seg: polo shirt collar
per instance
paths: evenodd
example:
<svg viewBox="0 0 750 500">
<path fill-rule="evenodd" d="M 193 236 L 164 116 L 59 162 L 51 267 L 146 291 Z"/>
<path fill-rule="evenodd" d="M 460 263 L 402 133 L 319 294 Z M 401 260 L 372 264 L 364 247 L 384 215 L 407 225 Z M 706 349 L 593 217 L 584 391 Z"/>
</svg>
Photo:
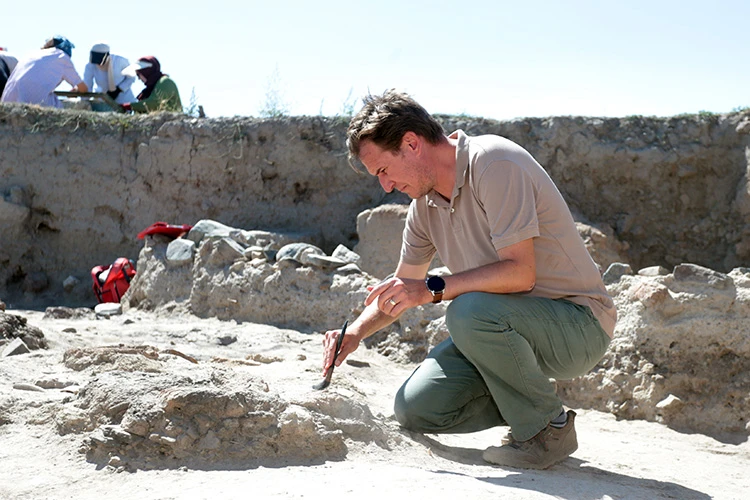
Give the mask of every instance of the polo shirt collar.
<svg viewBox="0 0 750 500">
<path fill-rule="evenodd" d="M 468 136 L 460 129 L 452 133 L 449 137 L 451 139 L 457 139 L 456 150 L 456 166 L 455 164 L 456 177 L 452 194 L 450 201 L 446 201 L 443 197 L 433 190 L 426 195 L 428 206 L 437 207 L 452 207 L 454 202 L 465 182 L 469 161 Z"/>
</svg>

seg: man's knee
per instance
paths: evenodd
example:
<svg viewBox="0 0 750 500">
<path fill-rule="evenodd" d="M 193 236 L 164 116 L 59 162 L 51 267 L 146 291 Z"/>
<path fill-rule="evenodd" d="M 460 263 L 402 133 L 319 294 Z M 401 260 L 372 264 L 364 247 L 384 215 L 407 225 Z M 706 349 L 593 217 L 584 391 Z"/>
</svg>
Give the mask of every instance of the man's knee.
<svg viewBox="0 0 750 500">
<path fill-rule="evenodd" d="M 459 296 L 452 300 L 446 311 L 446 325 L 454 342 L 459 349 L 465 346 L 464 340 L 470 340 L 475 337 L 474 332 L 479 329 L 486 329 L 488 324 L 499 324 L 503 315 L 502 295 L 490 294 L 478 292 L 471 292 Z M 493 328 L 493 330 L 502 328 Z"/>
<path fill-rule="evenodd" d="M 417 407 L 413 402 L 408 402 L 405 396 L 405 391 L 403 385 L 396 395 L 394 403 L 394 413 L 399 425 L 406 429 L 414 431 L 421 431 L 422 426 L 417 423 L 423 420 L 422 416 L 418 414 Z"/>
<path fill-rule="evenodd" d="M 451 333 L 455 330 L 464 330 L 472 323 L 476 313 L 477 303 L 476 297 L 477 293 L 472 292 L 460 295 L 452 300 L 446 310 L 446 325 Z"/>
<path fill-rule="evenodd" d="M 396 419 L 401 426 L 405 428 L 410 429 L 411 428 L 410 424 L 411 418 L 410 420 L 409 406 L 406 401 L 403 393 L 404 391 L 403 386 L 397 393 L 395 398 L 394 405 L 394 412 Z"/>
<path fill-rule="evenodd" d="M 401 426 L 406 429 L 417 432 L 438 432 L 447 425 L 438 415 L 439 410 L 432 405 L 433 399 L 432 395 L 428 393 L 413 394 L 408 399 L 405 394 L 405 387 L 402 386 L 397 393 L 394 402 L 394 412 L 396 419 Z"/>
</svg>

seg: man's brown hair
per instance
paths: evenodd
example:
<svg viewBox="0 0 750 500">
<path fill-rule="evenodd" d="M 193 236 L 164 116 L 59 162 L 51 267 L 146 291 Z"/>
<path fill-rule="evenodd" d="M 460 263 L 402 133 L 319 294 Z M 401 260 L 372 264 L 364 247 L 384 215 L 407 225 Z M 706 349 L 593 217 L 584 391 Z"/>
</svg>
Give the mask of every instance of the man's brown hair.
<svg viewBox="0 0 750 500">
<path fill-rule="evenodd" d="M 356 170 L 360 170 L 357 165 L 362 141 L 367 139 L 387 151 L 398 151 L 404 134 L 410 131 L 424 138 L 432 144 L 437 144 L 444 139 L 444 132 L 441 125 L 420 105 L 408 94 L 391 89 L 385 91 L 382 96 L 374 96 L 370 94 L 363 98 L 364 107 L 352 118 L 348 128 L 346 141 L 349 153 L 349 164 Z"/>
</svg>

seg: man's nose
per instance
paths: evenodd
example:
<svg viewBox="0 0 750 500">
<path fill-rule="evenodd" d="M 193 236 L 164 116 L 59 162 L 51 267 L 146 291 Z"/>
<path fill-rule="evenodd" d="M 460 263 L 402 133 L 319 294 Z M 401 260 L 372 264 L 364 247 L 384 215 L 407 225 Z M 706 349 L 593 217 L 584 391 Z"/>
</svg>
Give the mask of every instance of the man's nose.
<svg viewBox="0 0 750 500">
<path fill-rule="evenodd" d="M 381 185 L 381 186 L 385 192 L 389 193 L 393 190 L 394 184 L 393 182 L 388 179 L 383 175 L 379 177 L 379 181 Z"/>
</svg>

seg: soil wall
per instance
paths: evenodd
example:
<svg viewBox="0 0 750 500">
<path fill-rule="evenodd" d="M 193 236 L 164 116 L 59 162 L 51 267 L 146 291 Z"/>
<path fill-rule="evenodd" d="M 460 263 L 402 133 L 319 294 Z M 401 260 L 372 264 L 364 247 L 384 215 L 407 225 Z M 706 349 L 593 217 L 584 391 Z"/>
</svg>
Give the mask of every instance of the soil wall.
<svg viewBox="0 0 750 500">
<path fill-rule="evenodd" d="M 361 211 L 389 202 L 408 202 L 400 193 L 384 194 L 375 178 L 355 173 L 347 164 L 344 141 L 347 119 L 301 116 L 268 121 L 253 118 L 199 119 L 170 114 L 129 116 L 4 104 L 0 106 L 0 297 L 14 307 L 92 304 L 89 269 L 124 255 L 135 260 L 142 245 L 135 235 L 157 220 L 182 225 L 209 218 L 239 228 L 299 232 L 328 252 L 340 243 L 352 248 L 357 242 L 356 217 Z M 528 149 L 551 174 L 579 220 L 611 227 L 618 238 L 629 245 L 629 263 L 635 268 L 660 264 L 669 268 L 685 261 L 724 271 L 750 264 L 750 202 L 747 149 L 750 113 L 664 118 L 609 118 L 559 117 L 506 121 L 440 116 L 447 133 L 459 127 L 471 134 L 494 133 L 508 137 Z"/>
</svg>

